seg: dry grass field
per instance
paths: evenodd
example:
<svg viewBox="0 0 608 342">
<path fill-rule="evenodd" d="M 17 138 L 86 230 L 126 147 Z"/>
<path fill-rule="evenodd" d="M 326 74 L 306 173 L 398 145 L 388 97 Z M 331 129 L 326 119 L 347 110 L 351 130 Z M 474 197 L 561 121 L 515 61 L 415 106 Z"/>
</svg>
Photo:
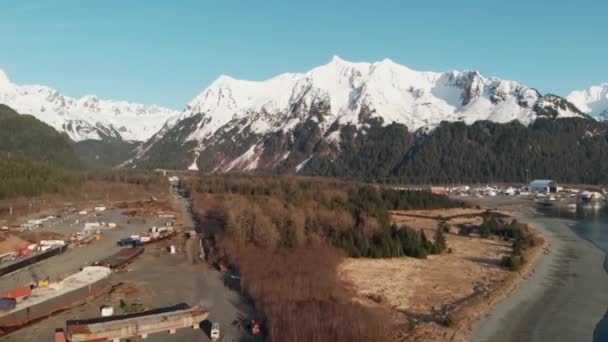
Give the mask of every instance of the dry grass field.
<svg viewBox="0 0 608 342">
<path fill-rule="evenodd" d="M 392 218 L 396 224 L 424 230 L 427 236 L 433 236 L 441 221 L 445 220 L 451 231 L 445 234 L 449 251 L 439 255 L 429 255 L 427 259 L 419 259 L 407 257 L 384 259 L 347 258 L 338 267 L 340 278 L 351 284 L 358 296 L 357 300 L 373 306 L 380 306 L 391 309 L 396 322 L 416 329 L 401 332 L 400 340 L 431 340 L 442 341 L 456 330 L 466 330 L 470 318 L 465 316 L 477 311 L 483 298 L 490 296 L 514 278 L 522 278 L 519 273 L 510 271 L 500 265 L 501 258 L 512 251 L 511 243 L 501 240 L 496 237 L 485 239 L 474 236 L 458 236 L 457 224 L 480 224 L 483 219 L 479 216 L 470 216 L 481 214 L 484 210 L 474 209 L 450 209 L 446 210 L 422 210 L 393 212 Z M 449 328 L 445 326 L 448 311 L 452 321 L 453 326 Z"/>
</svg>

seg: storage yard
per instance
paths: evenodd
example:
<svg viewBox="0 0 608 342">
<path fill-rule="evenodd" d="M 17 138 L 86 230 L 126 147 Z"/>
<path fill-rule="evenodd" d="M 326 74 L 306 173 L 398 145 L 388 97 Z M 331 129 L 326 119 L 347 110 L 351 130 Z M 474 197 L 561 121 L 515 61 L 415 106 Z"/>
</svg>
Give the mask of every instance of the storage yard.
<svg viewBox="0 0 608 342">
<path fill-rule="evenodd" d="M 14 230 L 4 236 L 5 245 L 0 239 L 0 247 L 8 248 L 0 268 L 28 261 L 23 267 L 9 269 L 0 279 L 0 288 L 4 298 L 0 311 L 0 341 L 43 341 L 60 340 L 86 341 L 91 336 L 119 338 L 146 337 L 151 341 L 205 341 L 218 334 L 221 341 L 236 341 L 248 336 L 239 321 L 254 318 L 254 310 L 243 301 L 239 293 L 224 287 L 223 275 L 200 259 L 200 243 L 196 234 L 191 234 L 194 225 L 185 199 L 175 195 L 171 203 L 149 201 L 85 209 L 62 208 L 40 220 L 26 220 L 19 231 Z M 53 237 L 54 241 L 65 241 L 61 252 L 43 259 L 30 262 L 28 253 L 39 254 L 40 237 Z M 112 312 L 112 323 L 98 323 L 89 326 L 93 334 L 88 336 L 81 328 L 74 330 L 74 321 L 95 320 Z M 189 308 L 161 311 L 184 302 Z M 169 321 L 174 317 L 175 324 L 157 325 L 156 321 Z M 183 329 L 186 316 L 191 318 L 187 329 Z M 58 328 L 66 332 L 61 338 L 55 333 Z M 86 279 L 93 279 L 88 287 Z M 31 252 L 23 251 L 29 247 Z"/>
</svg>

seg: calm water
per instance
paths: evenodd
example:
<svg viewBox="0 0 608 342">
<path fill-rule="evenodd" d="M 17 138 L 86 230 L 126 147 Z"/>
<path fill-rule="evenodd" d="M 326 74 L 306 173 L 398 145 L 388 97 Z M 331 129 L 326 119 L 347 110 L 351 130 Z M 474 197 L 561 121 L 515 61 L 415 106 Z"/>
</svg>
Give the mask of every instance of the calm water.
<svg viewBox="0 0 608 342">
<path fill-rule="evenodd" d="M 587 205 L 585 206 L 577 206 L 576 210 L 555 206 L 544 208 L 539 208 L 539 211 L 547 215 L 569 219 L 577 222 L 572 228 L 574 232 L 583 238 L 589 240 L 605 252 L 608 253 L 608 206 L 604 205 L 593 206 Z"/>
<path fill-rule="evenodd" d="M 539 208 L 540 212 L 546 215 L 568 219 L 576 221 L 575 225 L 570 227 L 576 234 L 585 239 L 590 241 L 605 252 L 608 253 L 608 206 L 604 205 L 588 206 L 577 206 L 576 210 L 557 207 Z M 606 316 L 598 323 L 594 332 L 594 342 L 604 342 L 608 341 L 608 311 Z M 608 273 L 608 254 L 604 262 L 604 269 Z"/>
</svg>

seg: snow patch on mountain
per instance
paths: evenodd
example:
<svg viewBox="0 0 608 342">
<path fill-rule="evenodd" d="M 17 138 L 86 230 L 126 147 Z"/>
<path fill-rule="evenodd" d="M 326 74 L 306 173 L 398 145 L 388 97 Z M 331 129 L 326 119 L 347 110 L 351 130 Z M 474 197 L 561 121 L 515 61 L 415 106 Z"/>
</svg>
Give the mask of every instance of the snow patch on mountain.
<svg viewBox="0 0 608 342">
<path fill-rule="evenodd" d="M 295 169 L 296 173 L 300 171 L 313 157 L 315 155 L 310 155 L 310 156 L 299 164 L 297 165 Z"/>
<path fill-rule="evenodd" d="M 578 107 L 581 111 L 590 115 L 600 120 L 608 120 L 608 83 L 604 83 L 599 85 L 593 86 L 587 89 L 574 91 L 567 96 L 567 100 L 571 102 Z"/>
<path fill-rule="evenodd" d="M 224 172 L 228 172 L 236 169 L 239 170 L 249 171 L 254 170 L 257 168 L 260 159 L 261 149 L 256 145 L 252 145 L 247 151 L 240 156 L 229 163 L 224 167 L 220 168 Z"/>
<path fill-rule="evenodd" d="M 192 163 L 191 164 L 187 169 L 190 171 L 198 171 L 198 167 L 197 164 L 199 156 L 199 152 L 195 152 L 195 155 Z"/>
<path fill-rule="evenodd" d="M 168 119 L 179 114 L 177 111 L 154 105 L 146 105 L 121 101 L 113 101 L 100 99 L 93 95 L 88 95 L 78 99 L 65 96 L 54 89 L 40 85 L 17 85 L 12 82 L 4 71 L 0 70 L 0 103 L 6 104 L 22 114 L 30 114 L 61 132 L 65 132 L 73 141 L 80 141 L 88 139 L 100 140 L 106 137 L 135 141 L 143 141 L 148 139 L 158 132 Z"/>
</svg>

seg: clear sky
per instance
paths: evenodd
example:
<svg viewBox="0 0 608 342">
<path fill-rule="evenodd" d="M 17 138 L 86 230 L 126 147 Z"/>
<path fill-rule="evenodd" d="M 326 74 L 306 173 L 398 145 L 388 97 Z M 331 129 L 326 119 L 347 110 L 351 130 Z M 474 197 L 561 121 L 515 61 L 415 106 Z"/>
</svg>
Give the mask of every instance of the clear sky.
<svg viewBox="0 0 608 342">
<path fill-rule="evenodd" d="M 49 85 L 72 97 L 94 93 L 101 97 L 159 104 L 179 109 L 221 74 L 247 79 L 262 80 L 283 72 L 301 72 L 330 61 L 334 54 L 351 61 L 373 61 L 389 58 L 412 69 L 439 71 L 477 69 L 486 75 L 516 80 L 539 90 L 564 95 L 573 90 L 608 81 L 608 1 L 516 0 L 489 0 L 345 1 L 317 0 L 298 1 L 242 0 L 185 1 L 67 0 L 0 0 L 0 66 L 17 84 L 34 83 Z"/>
</svg>

